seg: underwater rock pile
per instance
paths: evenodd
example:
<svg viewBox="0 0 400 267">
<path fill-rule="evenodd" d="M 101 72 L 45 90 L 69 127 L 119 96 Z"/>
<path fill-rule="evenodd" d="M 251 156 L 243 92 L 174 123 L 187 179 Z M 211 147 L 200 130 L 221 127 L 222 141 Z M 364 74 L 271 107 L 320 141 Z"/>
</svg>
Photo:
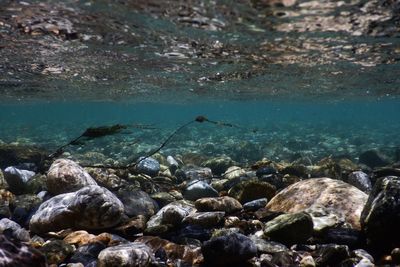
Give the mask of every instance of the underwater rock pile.
<svg viewBox="0 0 400 267">
<path fill-rule="evenodd" d="M 395 200 L 400 198 L 400 170 L 395 167 L 365 168 L 348 160 L 339 162 L 329 158 L 313 166 L 280 162 L 263 159 L 250 166 L 241 166 L 227 158 L 209 158 L 203 166 L 188 164 L 170 155 L 167 157 L 159 153 L 147 158 L 139 168 L 118 169 L 95 167 L 86 168 L 71 160 L 61 158 L 54 161 L 45 173 L 37 173 L 10 166 L 0 173 L 0 241 L 0 266 L 7 266 L 121 266 L 369 266 L 399 263 L 400 238 L 398 229 L 400 204 Z M 322 172 L 326 177 L 312 177 Z M 36 181 L 34 186 L 26 186 L 32 180 Z"/>
</svg>

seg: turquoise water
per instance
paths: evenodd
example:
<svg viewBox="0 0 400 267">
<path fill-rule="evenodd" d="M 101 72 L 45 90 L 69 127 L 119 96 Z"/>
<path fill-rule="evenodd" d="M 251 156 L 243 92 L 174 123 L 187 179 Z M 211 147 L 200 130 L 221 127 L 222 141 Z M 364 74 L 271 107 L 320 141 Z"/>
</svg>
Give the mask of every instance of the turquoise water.
<svg viewBox="0 0 400 267">
<path fill-rule="evenodd" d="M 400 101 L 395 99 L 369 100 L 352 100 L 336 102 L 309 100 L 285 101 L 280 100 L 260 101 L 194 101 L 190 103 L 128 102 L 39 102 L 5 104 L 1 105 L 0 122 L 1 127 L 0 140 L 5 143 L 32 144 L 51 151 L 80 135 L 86 128 L 107 125 L 120 124 L 133 125 L 119 134 L 104 137 L 79 145 L 71 146 L 65 149 L 78 159 L 91 161 L 90 156 L 81 156 L 89 152 L 99 152 L 105 156 L 93 160 L 103 162 L 108 158 L 118 162 L 126 162 L 143 155 L 156 148 L 178 127 L 192 120 L 199 115 L 203 115 L 211 120 L 229 123 L 235 127 L 229 127 L 207 123 L 194 123 L 177 133 L 160 152 L 165 155 L 181 155 L 187 153 L 196 153 L 206 156 L 226 155 L 241 163 L 250 163 L 265 157 L 273 160 L 290 162 L 303 156 L 309 158 L 313 163 L 327 156 L 348 157 L 356 162 L 360 153 L 372 149 L 383 151 L 394 159 L 395 152 L 400 146 L 400 138 L 398 134 L 400 127 L 398 116 L 400 112 Z M 149 127 L 149 129 L 138 128 L 137 125 Z"/>
</svg>

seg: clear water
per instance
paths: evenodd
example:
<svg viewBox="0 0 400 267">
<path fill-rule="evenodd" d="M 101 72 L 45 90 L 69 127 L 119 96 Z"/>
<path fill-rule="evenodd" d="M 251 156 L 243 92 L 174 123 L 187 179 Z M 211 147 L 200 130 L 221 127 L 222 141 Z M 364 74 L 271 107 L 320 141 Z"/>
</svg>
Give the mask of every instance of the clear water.
<svg viewBox="0 0 400 267">
<path fill-rule="evenodd" d="M 113 161 L 125 162 L 155 148 L 178 127 L 201 114 L 213 120 L 232 123 L 240 127 L 225 127 L 209 124 L 194 124 L 177 134 L 161 152 L 165 154 L 197 153 L 208 156 L 225 154 L 244 164 L 266 157 L 276 160 L 291 161 L 303 156 L 314 162 L 328 156 L 344 156 L 356 161 L 362 151 L 378 148 L 394 159 L 394 153 L 400 145 L 399 128 L 400 48 L 397 5 L 378 1 L 276 1 L 276 4 L 262 5 L 263 1 L 103 1 L 32 1 L 28 6 L 32 16 L 68 19 L 79 38 L 67 38 L 50 33 L 35 35 L 21 33 L 10 18 L 14 15 L 29 26 L 30 17 L 24 13 L 24 4 L 6 0 L 0 12 L 0 55 L 3 61 L 0 65 L 0 140 L 4 143 L 27 144 L 37 145 L 51 151 L 82 133 L 87 127 L 115 124 L 150 124 L 157 129 L 144 129 L 130 128 L 125 133 L 92 141 L 85 145 L 68 147 L 67 151 L 80 160 L 90 160 L 89 152 L 100 152 L 105 156 L 93 160 L 102 161 L 110 157 Z"/>
</svg>

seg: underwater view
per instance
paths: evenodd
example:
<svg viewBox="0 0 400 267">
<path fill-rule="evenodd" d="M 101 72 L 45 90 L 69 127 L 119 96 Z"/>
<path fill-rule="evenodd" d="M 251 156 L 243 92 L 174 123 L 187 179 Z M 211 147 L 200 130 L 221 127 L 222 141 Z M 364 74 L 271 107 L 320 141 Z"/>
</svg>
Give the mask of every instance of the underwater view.
<svg viewBox="0 0 400 267">
<path fill-rule="evenodd" d="M 237 0 L 165 0 L 110 0 L 22 1 L 0 0 L 0 266 L 66 266 L 70 267 L 147 266 L 241 266 L 267 267 L 278 266 L 400 266 L 400 8 L 400 0 Z"/>
</svg>

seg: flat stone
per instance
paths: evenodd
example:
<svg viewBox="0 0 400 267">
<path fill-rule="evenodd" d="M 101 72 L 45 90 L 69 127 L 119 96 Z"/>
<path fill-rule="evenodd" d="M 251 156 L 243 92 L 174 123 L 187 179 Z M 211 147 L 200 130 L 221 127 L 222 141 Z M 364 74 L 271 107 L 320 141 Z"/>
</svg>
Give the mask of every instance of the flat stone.
<svg viewBox="0 0 400 267">
<path fill-rule="evenodd" d="M 304 243 L 307 239 L 311 237 L 313 232 L 313 223 L 312 219 L 310 215 L 304 212 L 299 213 L 283 214 L 266 223 L 264 230 L 265 235 L 272 239 L 273 241 L 277 241 L 282 243 L 286 245 L 291 245 L 299 243 Z"/>
<path fill-rule="evenodd" d="M 273 198 L 269 202 L 266 207 L 269 211 L 292 213 L 306 211 L 312 214 L 314 209 L 320 210 L 322 206 L 329 214 L 333 214 L 342 219 L 351 227 L 355 229 L 360 229 L 360 218 L 361 212 L 366 202 L 368 197 L 365 193 L 353 186 L 341 181 L 328 178 L 314 178 L 310 179 L 304 180 L 291 185 L 280 192 Z"/>
<path fill-rule="evenodd" d="M 91 185 L 98 185 L 95 181 L 83 168 L 73 161 L 68 159 L 58 159 L 51 165 L 47 175 L 46 183 L 48 191 L 55 195 L 69 192 L 73 192 L 78 190 L 86 186 Z"/>
<path fill-rule="evenodd" d="M 236 212 L 241 210 L 242 206 L 239 201 L 233 198 L 228 196 L 223 196 L 225 197 L 206 198 L 202 198 L 195 201 L 195 207 L 200 211 L 223 211 L 227 213 L 228 214 Z"/>
<path fill-rule="evenodd" d="M 142 243 L 136 243 L 129 242 L 131 243 L 116 245 L 118 246 L 109 247 L 101 251 L 98 256 L 98 266 L 101 267 L 145 267 L 150 265 L 154 261 L 154 257 L 150 247 Z"/>
<path fill-rule="evenodd" d="M 225 212 L 196 212 L 185 217 L 182 222 L 185 223 L 197 225 L 207 228 L 211 228 L 216 226 L 220 224 L 223 220 L 225 215 Z"/>
<path fill-rule="evenodd" d="M 58 195 L 42 203 L 36 212 L 32 217 L 30 221 L 30 230 L 37 233 L 53 231 L 69 228 L 92 229 L 101 229 L 111 227 L 118 224 L 124 212 L 124 207 L 120 200 L 108 190 L 99 186 L 92 185 L 83 188 L 75 192 L 67 193 Z"/>
</svg>

